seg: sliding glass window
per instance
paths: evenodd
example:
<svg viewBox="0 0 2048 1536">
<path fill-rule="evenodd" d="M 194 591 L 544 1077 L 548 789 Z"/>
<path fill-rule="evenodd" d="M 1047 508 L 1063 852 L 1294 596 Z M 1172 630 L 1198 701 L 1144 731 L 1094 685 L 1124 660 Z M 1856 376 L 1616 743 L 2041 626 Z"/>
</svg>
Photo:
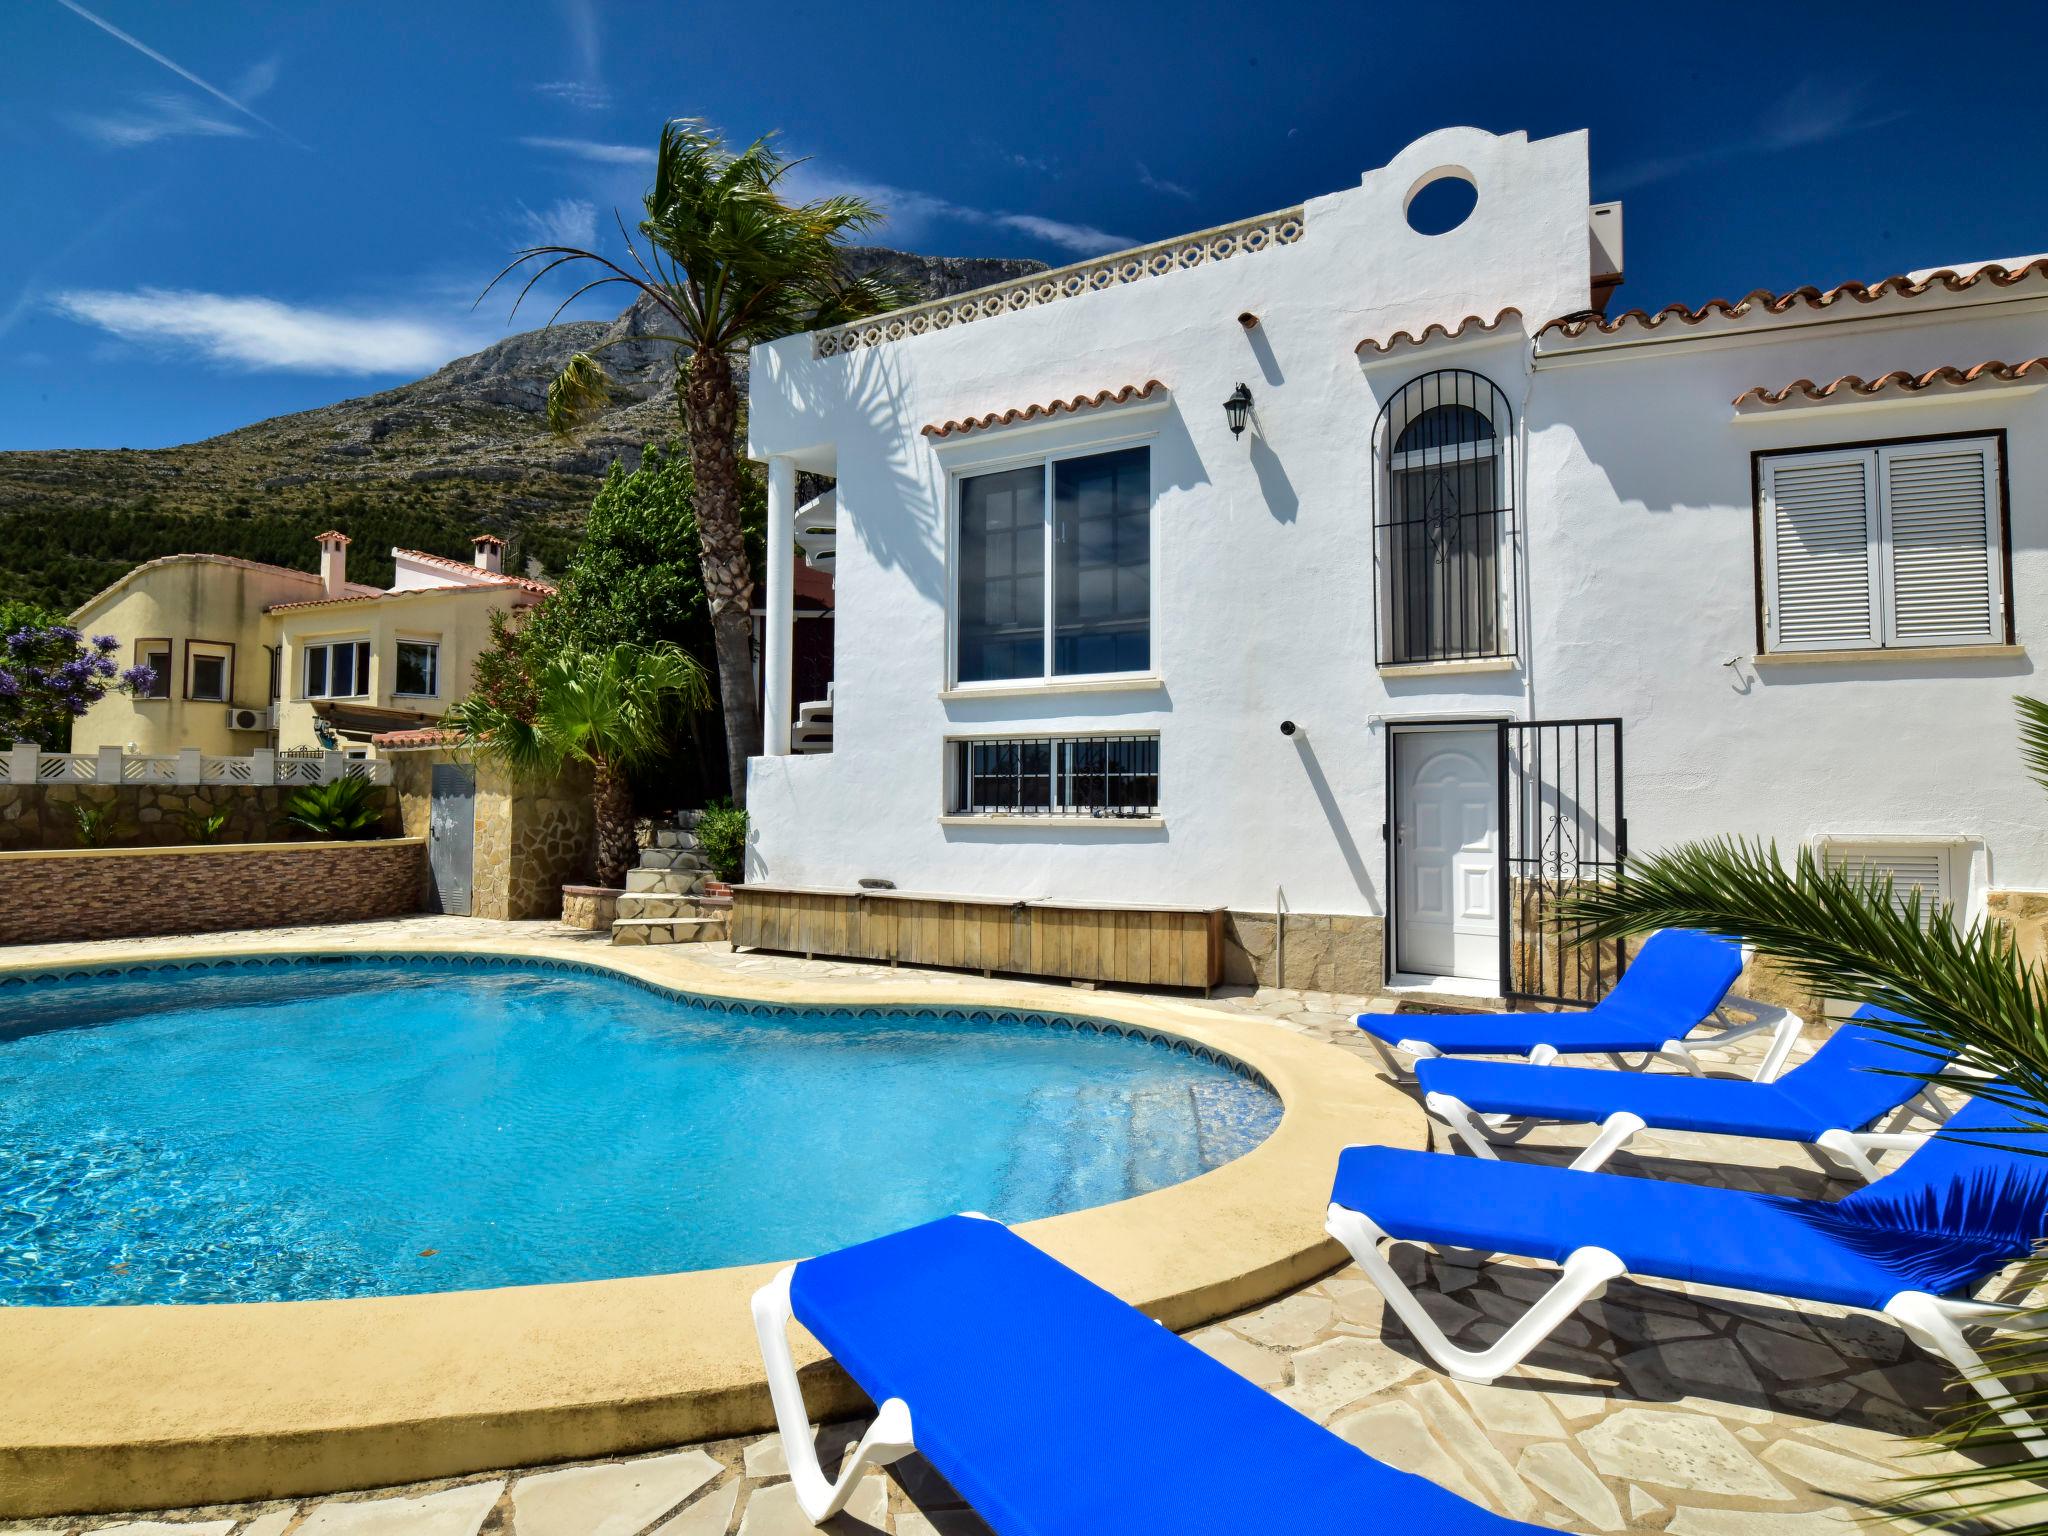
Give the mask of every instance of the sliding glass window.
<svg viewBox="0 0 2048 1536">
<path fill-rule="evenodd" d="M 960 481 L 957 580 L 957 680 L 962 683 L 1100 674 L 1140 673 L 1150 669 L 1151 509 L 1149 449 L 1137 447 L 965 477 Z"/>
</svg>

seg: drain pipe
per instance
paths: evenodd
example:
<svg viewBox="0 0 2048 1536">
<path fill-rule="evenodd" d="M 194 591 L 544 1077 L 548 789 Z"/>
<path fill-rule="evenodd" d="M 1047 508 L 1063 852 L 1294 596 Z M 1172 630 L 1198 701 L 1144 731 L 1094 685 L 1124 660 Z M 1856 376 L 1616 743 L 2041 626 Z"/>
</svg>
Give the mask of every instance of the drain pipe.
<svg viewBox="0 0 2048 1536">
<path fill-rule="evenodd" d="M 1284 920 L 1286 909 L 1283 887 L 1276 885 L 1275 904 L 1275 990 L 1284 989 Z"/>
</svg>

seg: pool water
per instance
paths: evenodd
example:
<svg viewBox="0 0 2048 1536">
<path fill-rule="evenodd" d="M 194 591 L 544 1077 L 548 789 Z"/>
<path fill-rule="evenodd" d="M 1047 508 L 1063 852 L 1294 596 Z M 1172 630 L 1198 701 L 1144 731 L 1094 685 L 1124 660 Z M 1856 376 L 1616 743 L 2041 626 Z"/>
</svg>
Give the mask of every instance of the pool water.
<svg viewBox="0 0 2048 1536">
<path fill-rule="evenodd" d="M 290 965 L 171 970 L 0 987 L 0 1303 L 224 1302 L 395 1294 L 658 1273 L 803 1256 L 946 1213 L 973 1208 L 1013 1222 L 1101 1204 L 1182 1181 L 1249 1151 L 1278 1123 L 1279 1101 L 1262 1085 L 1188 1047 L 1059 1020 L 900 1009 L 737 1009 L 662 993 L 609 973 L 572 967 L 390 959 L 318 965 L 303 958 Z"/>
</svg>

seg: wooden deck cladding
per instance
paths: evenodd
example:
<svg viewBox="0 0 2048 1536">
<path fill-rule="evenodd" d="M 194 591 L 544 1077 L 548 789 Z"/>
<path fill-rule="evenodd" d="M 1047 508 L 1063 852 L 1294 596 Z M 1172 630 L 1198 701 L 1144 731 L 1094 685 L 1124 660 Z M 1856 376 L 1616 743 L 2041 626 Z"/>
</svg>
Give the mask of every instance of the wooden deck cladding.
<svg viewBox="0 0 2048 1536">
<path fill-rule="evenodd" d="M 731 937 L 734 946 L 895 963 L 902 962 L 958 969 L 1209 990 L 1222 979 L 1223 910 L 1160 906 L 1144 908 L 877 891 L 829 891 L 745 884 L 734 889 Z"/>
</svg>

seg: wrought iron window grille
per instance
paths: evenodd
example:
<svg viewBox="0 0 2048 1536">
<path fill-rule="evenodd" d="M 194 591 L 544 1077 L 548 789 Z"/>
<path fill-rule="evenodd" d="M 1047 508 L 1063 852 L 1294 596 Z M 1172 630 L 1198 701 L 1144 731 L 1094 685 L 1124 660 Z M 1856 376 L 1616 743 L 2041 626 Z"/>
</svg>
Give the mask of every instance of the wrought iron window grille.
<svg viewBox="0 0 2048 1536">
<path fill-rule="evenodd" d="M 1159 816 L 1159 737 L 1139 735 L 958 740 L 949 744 L 952 757 L 948 814 L 1105 819 L 1144 819 Z"/>
<path fill-rule="evenodd" d="M 1480 659 L 1515 655 L 1514 606 L 1516 558 L 1514 430 L 1511 405 L 1493 381 L 1468 370 L 1440 370 L 1414 378 L 1384 404 L 1374 428 L 1374 510 L 1375 660 L 1382 665 Z"/>
</svg>

